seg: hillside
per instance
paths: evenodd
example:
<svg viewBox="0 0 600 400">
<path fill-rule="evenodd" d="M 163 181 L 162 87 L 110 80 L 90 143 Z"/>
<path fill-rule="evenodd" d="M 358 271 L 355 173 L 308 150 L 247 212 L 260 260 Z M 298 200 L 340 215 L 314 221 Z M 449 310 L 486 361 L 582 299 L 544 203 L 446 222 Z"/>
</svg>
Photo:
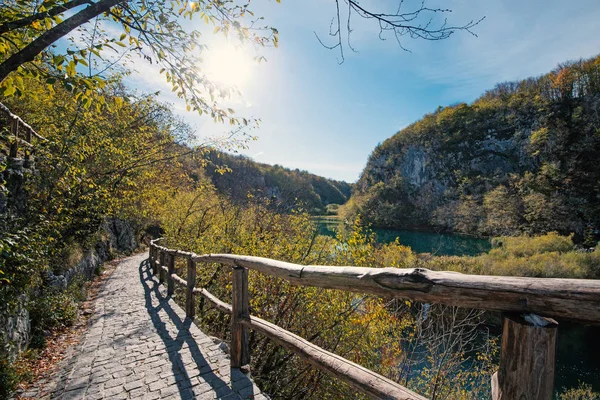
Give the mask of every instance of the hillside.
<svg viewBox="0 0 600 400">
<path fill-rule="evenodd" d="M 600 56 L 591 59 L 565 63 L 544 76 L 499 84 L 469 105 L 464 103 L 439 108 L 396 134 L 374 149 L 356 186 L 356 192 L 344 211 L 348 216 L 359 212 L 376 226 L 409 228 L 422 227 L 484 235 L 499 235 L 556 231 L 564 233 L 574 232 L 579 240 L 592 239 L 600 224 L 600 169 L 598 165 L 600 150 Z"/>
<path fill-rule="evenodd" d="M 297 169 L 293 170 L 277 165 L 270 165 L 256 162 L 245 156 L 235 155 L 214 151 L 205 155 L 212 165 L 224 167 L 224 171 L 209 167 L 205 168 L 205 172 L 217 189 L 235 202 L 247 202 L 249 192 L 252 197 L 271 200 L 282 210 L 290 209 L 300 206 L 313 214 L 322 214 L 327 212 L 327 206 L 331 204 L 344 204 L 350 198 L 351 190 L 351 185 L 343 181 L 332 180 Z"/>
</svg>

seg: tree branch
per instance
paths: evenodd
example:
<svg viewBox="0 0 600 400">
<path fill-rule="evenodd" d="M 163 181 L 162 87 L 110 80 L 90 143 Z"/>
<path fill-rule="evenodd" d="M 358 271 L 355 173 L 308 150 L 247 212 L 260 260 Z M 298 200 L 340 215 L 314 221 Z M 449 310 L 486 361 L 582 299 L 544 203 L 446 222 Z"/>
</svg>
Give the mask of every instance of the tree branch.
<svg viewBox="0 0 600 400">
<path fill-rule="evenodd" d="M 113 7 L 128 0 L 102 0 L 93 4 L 45 32 L 18 52 L 14 54 L 0 64 L 0 83 L 12 72 L 25 63 L 33 61 L 37 55 L 50 45 L 84 23 L 101 14 L 108 11 Z"/>
<path fill-rule="evenodd" d="M 61 14 L 73 8 L 86 4 L 94 4 L 89 0 L 73 0 L 68 2 L 61 5 L 55 7 L 47 11 L 31 15 L 15 21 L 8 22 L 0 26 L 0 35 L 8 32 L 13 30 L 25 27 L 29 25 L 33 22 L 39 20 L 49 17 L 53 17 Z"/>
</svg>

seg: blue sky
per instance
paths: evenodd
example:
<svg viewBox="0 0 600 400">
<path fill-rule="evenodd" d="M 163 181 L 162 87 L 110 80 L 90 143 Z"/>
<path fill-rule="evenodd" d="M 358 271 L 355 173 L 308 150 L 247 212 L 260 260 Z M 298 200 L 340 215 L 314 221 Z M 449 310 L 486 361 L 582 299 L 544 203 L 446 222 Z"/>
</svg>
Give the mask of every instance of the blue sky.
<svg viewBox="0 0 600 400">
<path fill-rule="evenodd" d="M 226 101 L 240 116 L 261 118 L 261 125 L 252 133 L 258 136 L 243 153 L 260 162 L 307 170 L 320 175 L 352 182 L 356 180 L 375 146 L 401 129 L 437 107 L 459 102 L 470 102 L 498 82 L 534 76 L 547 72 L 563 61 L 600 54 L 600 1 L 596 0 L 494 0 L 429 1 L 428 6 L 442 5 L 453 10 L 449 17 L 452 23 L 459 24 L 487 16 L 475 30 L 478 38 L 459 31 L 448 40 L 433 42 L 406 39 L 404 44 L 411 52 L 403 51 L 392 38 L 383 42 L 377 38 L 378 30 L 371 22 L 355 20 L 352 42 L 358 53 L 346 49 L 345 63 L 339 65 L 339 52 L 323 48 L 315 38 L 314 31 L 325 39 L 335 10 L 333 0 L 282 0 L 281 4 L 271 1 L 253 1 L 254 10 L 280 31 L 280 47 L 264 49 L 261 53 L 268 59 L 267 63 L 241 63 L 245 79 L 239 85 L 242 94 Z M 161 77 L 138 64 L 140 74 L 130 77 L 131 85 L 150 90 L 164 90 L 163 100 L 173 102 L 175 110 L 194 127 L 200 137 L 224 133 L 230 128 L 184 111 L 184 106 L 171 96 Z M 365 0 L 360 4 L 376 6 L 398 4 L 394 1 Z M 215 50 L 224 45 L 222 37 L 210 37 L 209 46 Z M 247 54 L 254 54 L 252 49 L 247 49 Z"/>
</svg>

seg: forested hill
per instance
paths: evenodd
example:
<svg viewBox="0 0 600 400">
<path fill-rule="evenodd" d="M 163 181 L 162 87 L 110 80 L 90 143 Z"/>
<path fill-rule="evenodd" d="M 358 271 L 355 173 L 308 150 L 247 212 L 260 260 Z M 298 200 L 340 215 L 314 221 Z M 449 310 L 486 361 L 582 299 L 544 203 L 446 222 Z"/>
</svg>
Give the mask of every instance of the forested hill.
<svg viewBox="0 0 600 400">
<path fill-rule="evenodd" d="M 351 185 L 343 181 L 332 180 L 297 169 L 293 170 L 277 165 L 270 165 L 256 162 L 245 156 L 235 155 L 213 151 L 206 155 L 211 164 L 217 166 L 227 167 L 225 171 L 209 167 L 205 169 L 217 190 L 227 195 L 235 202 L 242 202 L 247 201 L 249 196 L 271 200 L 283 211 L 300 206 L 313 214 L 323 214 L 327 212 L 328 205 L 335 204 L 340 205 L 345 203 L 350 198 L 351 190 Z"/>
<path fill-rule="evenodd" d="M 597 233 L 600 222 L 600 56 L 591 59 L 565 63 L 546 75 L 517 82 L 501 83 L 470 104 L 458 104 L 438 109 L 389 138 L 372 152 L 356 188 L 356 192 L 344 211 L 349 214 L 359 211 L 377 226 L 394 227 L 431 227 L 470 233 L 497 235 L 531 232 L 559 231 L 565 233 L 576 232 L 580 238 Z"/>
</svg>

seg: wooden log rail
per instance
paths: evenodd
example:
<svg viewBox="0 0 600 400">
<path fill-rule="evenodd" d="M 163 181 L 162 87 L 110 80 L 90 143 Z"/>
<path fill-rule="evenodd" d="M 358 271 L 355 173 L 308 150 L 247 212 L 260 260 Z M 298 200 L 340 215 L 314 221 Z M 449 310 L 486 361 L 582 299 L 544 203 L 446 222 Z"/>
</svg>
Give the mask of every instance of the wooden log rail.
<svg viewBox="0 0 600 400">
<path fill-rule="evenodd" d="M 25 147 L 29 149 L 33 148 L 34 140 L 47 141 L 44 137 L 38 134 L 31 126 L 26 123 L 19 117 L 11 112 L 4 104 L 0 103 L 0 112 L 3 116 L 8 129 L 12 137 L 9 146 L 9 157 L 13 158 L 17 158 L 19 154 L 19 147 Z M 29 158 L 29 152 L 26 152 L 25 158 Z"/>
<path fill-rule="evenodd" d="M 159 276 L 159 282 L 167 281 L 168 293 L 173 293 L 175 283 L 186 288 L 186 315 L 192 319 L 195 314 L 195 295 L 201 295 L 220 311 L 231 315 L 231 366 L 237 369 L 249 363 L 248 329 L 252 329 L 266 336 L 276 343 L 294 352 L 311 364 L 331 374 L 374 399 L 424 399 L 423 397 L 386 378 L 319 347 L 265 320 L 249 315 L 248 308 L 248 268 L 284 279 L 295 285 L 335 289 L 369 294 L 492 311 L 504 312 L 504 324 L 499 371 L 492 377 L 492 394 L 494 400 L 527 399 L 551 399 L 553 394 L 557 328 L 558 324 L 549 316 L 591 324 L 600 324 L 600 280 L 537 278 L 471 275 L 422 269 L 372 268 L 345 266 L 305 266 L 259 257 L 224 254 L 211 254 L 199 255 L 158 245 L 156 240 L 151 241 L 149 261 L 154 274 Z M 233 271 L 233 300 L 231 305 L 225 303 L 203 288 L 195 288 L 196 263 L 218 263 L 231 266 Z M 174 257 L 184 257 L 187 261 L 187 281 L 174 273 Z"/>
</svg>

